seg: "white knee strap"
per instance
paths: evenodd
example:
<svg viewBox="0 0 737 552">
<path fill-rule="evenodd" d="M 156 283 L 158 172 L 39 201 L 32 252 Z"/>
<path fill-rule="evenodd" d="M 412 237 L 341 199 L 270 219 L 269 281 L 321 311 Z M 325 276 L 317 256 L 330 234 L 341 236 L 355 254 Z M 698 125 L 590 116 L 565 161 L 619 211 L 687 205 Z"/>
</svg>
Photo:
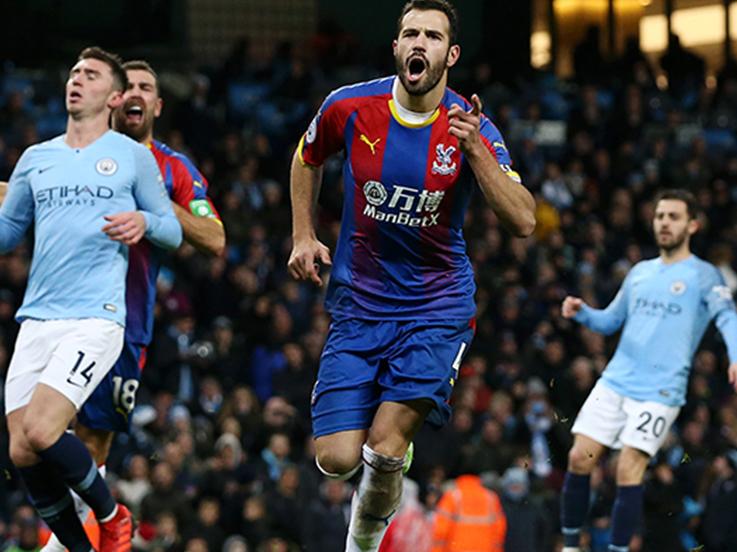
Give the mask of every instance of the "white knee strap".
<svg viewBox="0 0 737 552">
<path fill-rule="evenodd" d="M 389 473 L 402 470 L 405 462 L 405 457 L 395 457 L 389 456 L 376 452 L 366 444 L 363 444 L 362 451 L 363 461 L 370 466 L 379 472 L 384 473 Z"/>
<path fill-rule="evenodd" d="M 331 479 L 342 481 L 348 480 L 354 476 L 359 470 L 363 466 L 363 462 L 361 461 L 353 468 L 347 472 L 343 474 L 338 474 L 329 472 L 323 468 L 320 464 L 317 455 L 315 458 L 315 463 L 319 471 L 327 477 Z"/>
</svg>

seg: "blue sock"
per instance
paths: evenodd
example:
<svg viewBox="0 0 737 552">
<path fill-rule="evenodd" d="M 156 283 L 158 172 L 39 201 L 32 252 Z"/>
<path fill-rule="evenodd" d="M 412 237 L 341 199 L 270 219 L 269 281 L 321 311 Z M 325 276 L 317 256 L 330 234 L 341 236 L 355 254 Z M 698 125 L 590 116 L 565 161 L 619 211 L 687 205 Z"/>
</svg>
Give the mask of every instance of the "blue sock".
<svg viewBox="0 0 737 552">
<path fill-rule="evenodd" d="M 580 543 L 580 533 L 588 512 L 590 492 L 590 476 L 574 474 L 569 471 L 565 475 L 564 483 L 562 492 L 561 515 L 561 528 L 564 539 L 564 546 L 569 547 L 578 547 Z"/>
<path fill-rule="evenodd" d="M 643 485 L 633 485 L 631 486 L 618 486 L 616 497 L 612 511 L 612 517 L 611 544 L 609 549 L 618 552 L 627 552 L 631 538 L 640 525 L 643 507 Z"/>
<path fill-rule="evenodd" d="M 65 432 L 56 443 L 43 451 L 38 452 L 42 459 L 54 467 L 64 481 L 88 504 L 95 514 L 98 520 L 106 519 L 113 513 L 116 503 L 98 470 L 87 448 L 75 435 Z"/>
<path fill-rule="evenodd" d="M 73 499 L 62 479 L 58 475 L 48 464 L 42 462 L 33 466 L 19 469 L 32 503 L 42 518 L 64 546 L 71 552 L 90 552 L 92 547 L 80 521 L 77 516 Z"/>
</svg>

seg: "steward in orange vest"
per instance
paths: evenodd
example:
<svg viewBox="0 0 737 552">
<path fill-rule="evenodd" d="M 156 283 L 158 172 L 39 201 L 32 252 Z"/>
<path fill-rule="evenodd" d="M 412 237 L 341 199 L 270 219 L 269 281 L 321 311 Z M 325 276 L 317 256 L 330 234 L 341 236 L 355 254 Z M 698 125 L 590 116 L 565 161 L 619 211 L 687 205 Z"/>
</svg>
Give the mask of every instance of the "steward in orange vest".
<svg viewBox="0 0 737 552">
<path fill-rule="evenodd" d="M 462 475 L 456 479 L 452 487 L 444 493 L 437 505 L 433 530 L 433 543 L 432 552 L 503 552 L 506 532 L 506 518 L 497 494 L 483 486 L 480 478 L 475 475 Z"/>
</svg>

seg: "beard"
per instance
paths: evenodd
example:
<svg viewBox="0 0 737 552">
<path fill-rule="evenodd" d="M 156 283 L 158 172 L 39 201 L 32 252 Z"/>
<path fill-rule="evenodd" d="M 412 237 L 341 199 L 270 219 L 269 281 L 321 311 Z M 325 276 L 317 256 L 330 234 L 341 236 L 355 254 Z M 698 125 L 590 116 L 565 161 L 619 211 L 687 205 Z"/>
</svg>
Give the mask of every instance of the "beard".
<svg viewBox="0 0 737 552">
<path fill-rule="evenodd" d="M 397 74 L 406 91 L 412 96 L 423 96 L 436 87 L 445 72 L 450 49 L 443 60 L 433 64 L 426 62 L 425 74 L 417 82 L 410 82 L 407 77 L 406 71 L 408 63 L 402 60 L 399 56 L 395 56 L 395 65 Z"/>
<path fill-rule="evenodd" d="M 686 228 L 681 234 L 675 234 L 671 233 L 670 237 L 665 237 L 665 238 L 658 234 L 657 240 L 657 244 L 659 248 L 667 252 L 671 252 L 681 247 L 688 237 L 688 232 Z"/>
</svg>

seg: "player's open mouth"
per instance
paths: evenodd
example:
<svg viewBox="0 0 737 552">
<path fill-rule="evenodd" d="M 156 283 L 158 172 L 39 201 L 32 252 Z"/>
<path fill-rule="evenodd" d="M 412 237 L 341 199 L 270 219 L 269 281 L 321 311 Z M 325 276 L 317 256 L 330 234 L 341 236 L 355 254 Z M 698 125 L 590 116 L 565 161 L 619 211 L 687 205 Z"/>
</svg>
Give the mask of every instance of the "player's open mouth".
<svg viewBox="0 0 737 552">
<path fill-rule="evenodd" d="M 75 90 L 69 93 L 69 98 L 70 100 L 74 100 L 81 99 L 82 96 L 81 93 Z"/>
<path fill-rule="evenodd" d="M 407 64 L 407 75 L 409 82 L 414 83 L 418 82 L 422 77 L 426 71 L 427 65 L 426 61 L 421 57 L 417 56 L 410 59 Z"/>
<path fill-rule="evenodd" d="M 125 109 L 126 120 L 130 123 L 140 124 L 143 120 L 144 113 L 143 108 L 139 105 L 129 105 Z"/>
</svg>

